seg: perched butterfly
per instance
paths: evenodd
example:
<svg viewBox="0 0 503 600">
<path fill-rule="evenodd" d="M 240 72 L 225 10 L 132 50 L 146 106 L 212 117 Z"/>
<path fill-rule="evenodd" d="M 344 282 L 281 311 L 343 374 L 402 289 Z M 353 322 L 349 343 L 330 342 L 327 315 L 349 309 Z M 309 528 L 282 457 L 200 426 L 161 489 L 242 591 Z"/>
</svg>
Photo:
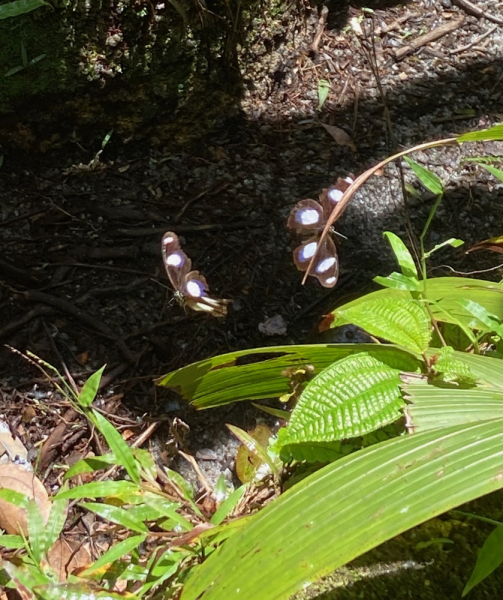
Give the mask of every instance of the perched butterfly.
<svg viewBox="0 0 503 600">
<path fill-rule="evenodd" d="M 162 239 L 162 252 L 164 264 L 171 283 L 175 290 L 174 295 L 181 306 L 188 306 L 193 310 L 206 312 L 216 317 L 224 317 L 227 313 L 227 305 L 232 301 L 224 299 L 215 299 L 208 296 L 208 286 L 205 278 L 197 271 L 191 271 L 192 264 L 191 260 L 181 249 L 178 236 L 172 232 L 166 232 Z"/>
<path fill-rule="evenodd" d="M 338 178 L 336 184 L 327 189 L 323 189 L 319 197 L 319 202 L 311 199 L 302 200 L 295 205 L 291 212 L 287 222 L 287 226 L 306 238 L 299 247 L 295 249 L 293 255 L 295 264 L 300 271 L 307 271 L 311 260 L 316 252 L 316 259 L 309 274 L 317 278 L 322 286 L 329 288 L 335 286 L 339 272 L 339 262 L 336 247 L 331 237 L 327 236 L 322 240 L 320 248 L 318 249 L 321 234 L 334 208 L 353 181 L 350 177 L 344 179 Z"/>
</svg>

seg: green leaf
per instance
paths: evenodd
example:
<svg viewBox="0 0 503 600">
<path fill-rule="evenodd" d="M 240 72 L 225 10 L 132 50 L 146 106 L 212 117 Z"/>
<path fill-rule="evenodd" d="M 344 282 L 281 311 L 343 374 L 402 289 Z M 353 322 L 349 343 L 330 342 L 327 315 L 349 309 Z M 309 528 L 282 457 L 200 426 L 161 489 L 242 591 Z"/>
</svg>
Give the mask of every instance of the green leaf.
<svg viewBox="0 0 503 600">
<path fill-rule="evenodd" d="M 138 463 L 135 459 L 131 450 L 115 427 L 104 417 L 98 411 L 92 411 L 92 418 L 99 430 L 105 438 L 108 445 L 114 454 L 118 463 L 124 467 L 133 482 L 139 484 L 141 480 L 140 476 Z"/>
<path fill-rule="evenodd" d="M 503 125 L 497 125 L 490 128 L 478 131 L 469 132 L 457 137 L 457 141 L 460 143 L 469 142 L 485 141 L 496 140 L 503 140 Z"/>
<path fill-rule="evenodd" d="M 409 279 L 418 279 L 417 269 L 413 259 L 408 249 L 400 238 L 392 232 L 386 231 L 383 235 L 384 237 L 390 244 L 401 268 L 403 275 Z"/>
<path fill-rule="evenodd" d="M 24 540 L 21 536 L 17 535 L 8 535 L 0 534 L 0 547 L 8 549 L 16 549 L 23 548 L 25 544 Z"/>
<path fill-rule="evenodd" d="M 40 564 L 44 553 L 48 548 L 46 542 L 46 534 L 45 527 L 42 515 L 35 501 L 31 500 L 28 505 L 27 510 L 27 526 L 29 542 L 32 554 L 36 564 Z"/>
<path fill-rule="evenodd" d="M 314 345 L 289 345 L 263 348 L 233 352 L 204 360 L 179 369 L 156 381 L 156 383 L 175 390 L 188 400 L 197 408 L 208 408 L 236 401 L 277 397 L 290 393 L 290 379 L 282 373 L 313 364 L 316 374 L 337 360 L 362 351 L 365 351 L 393 367 L 400 359 L 400 369 L 407 371 L 415 371 L 421 363 L 407 350 L 369 344 L 316 344 Z M 238 360 L 248 356 L 246 364 L 236 364 Z"/>
<path fill-rule="evenodd" d="M 140 466 L 145 477 L 151 481 L 155 481 L 157 477 L 157 466 L 153 457 L 151 453 L 145 449 L 137 448 L 133 448 L 132 451 L 134 457 Z"/>
<path fill-rule="evenodd" d="M 278 441 L 283 445 L 305 442 L 324 442 L 357 437 L 397 420 L 401 415 L 401 409 L 404 405 L 399 386 L 401 373 L 365 353 L 362 353 L 339 361 L 325 370 L 307 385 L 291 415 L 288 425 L 282 431 Z"/>
<path fill-rule="evenodd" d="M 6 488 L 0 488 L 0 498 L 9 502 L 20 508 L 27 509 L 31 501 L 29 497 L 19 492 Z"/>
<path fill-rule="evenodd" d="M 428 258 L 435 252 L 439 249 L 443 247 L 448 245 L 452 247 L 456 248 L 464 244 L 464 241 L 459 239 L 453 238 L 451 238 L 441 243 L 436 245 L 434 248 L 427 252 L 426 251 L 423 257 Z"/>
<path fill-rule="evenodd" d="M 286 599 L 305 586 L 387 540 L 454 507 L 503 487 L 500 449 L 503 445 L 503 418 L 396 438 L 362 450 L 327 466 L 305 479 L 268 505 L 250 520 L 242 530 L 231 537 L 200 566 L 193 570 L 182 593 L 181 600 L 240 600 Z"/>
<path fill-rule="evenodd" d="M 61 491 L 57 494 L 56 499 L 76 499 L 89 498 L 106 497 L 121 494 L 139 492 L 140 488 L 135 484 L 122 480 L 118 481 L 111 481 L 93 482 L 75 487 L 69 490 Z"/>
<path fill-rule="evenodd" d="M 322 442 L 304 442 L 283 445 L 283 429 L 279 430 L 278 435 L 277 446 L 280 452 L 280 458 L 286 463 L 295 460 L 301 462 L 316 463 L 328 463 L 339 459 L 344 456 L 341 449 L 341 445 L 340 441 Z"/>
<path fill-rule="evenodd" d="M 46 549 L 49 550 L 58 538 L 64 526 L 66 520 L 68 507 L 68 503 L 66 499 L 55 498 L 52 502 L 51 511 L 46 527 Z"/>
<path fill-rule="evenodd" d="M 25 69 L 25 67 L 21 65 L 19 65 L 11 69 L 4 74 L 4 77 L 9 77 Z M 1 9 L 1 5 L 0 7 Z"/>
<path fill-rule="evenodd" d="M 404 159 L 414 172 L 424 187 L 437 196 L 443 194 L 444 190 L 443 183 L 435 174 L 407 156 L 404 156 Z"/>
<path fill-rule="evenodd" d="M 23 14 L 33 11 L 42 6 L 49 6 L 51 5 L 43 0 L 16 0 L 13 2 L 9 2 L 0 6 L 0 20 L 8 18 L 16 17 Z"/>
<path fill-rule="evenodd" d="M 376 276 L 373 281 L 385 287 L 400 290 L 405 290 L 413 292 L 416 292 L 420 290 L 420 285 L 418 280 L 414 277 L 409 277 L 397 272 L 392 272 L 388 277 Z"/>
<path fill-rule="evenodd" d="M 413 300 L 394 298 L 384 298 L 360 303 L 352 307 L 339 309 L 336 312 L 337 317 L 341 316 L 346 321 L 354 324 L 362 328 L 372 335 L 383 338 L 418 353 L 422 353 L 428 346 L 431 336 L 431 326 L 429 317 L 423 306 Z"/>
<path fill-rule="evenodd" d="M 451 323 L 457 325 L 461 322 L 466 324 L 473 320 L 473 316 L 460 304 L 460 300 L 470 299 L 484 306 L 489 313 L 494 315 L 499 321 L 503 321 L 503 284 L 474 279 L 455 277 L 441 277 L 427 280 L 427 296 L 430 301 L 438 303 L 431 306 L 432 315 L 437 321 Z M 390 289 L 376 291 L 341 306 L 331 313 L 337 318 L 332 322 L 331 327 L 342 325 L 347 322 L 338 314 L 346 309 L 355 307 L 370 300 L 378 300 L 388 298 L 411 298 L 410 292 Z"/>
<path fill-rule="evenodd" d="M 466 364 L 454 358 L 454 349 L 451 347 L 442 347 L 439 351 L 437 360 L 433 367 L 435 372 L 436 373 L 441 376 L 441 380 L 445 382 L 455 382 L 466 385 L 474 385 L 477 379 L 475 378 Z"/>
<path fill-rule="evenodd" d="M 25 69 L 28 65 L 28 60 L 26 48 L 23 43 L 22 41 L 21 44 L 21 50 L 22 64 Z"/>
<path fill-rule="evenodd" d="M 213 515 L 210 521 L 213 525 L 220 525 L 223 521 L 235 508 L 239 503 L 243 497 L 245 493 L 248 488 L 248 485 L 242 485 L 232 492 L 227 499 L 223 501 Z"/>
<path fill-rule="evenodd" d="M 493 572 L 503 561 L 503 524 L 494 529 L 492 533 L 487 538 L 478 555 L 475 567 L 462 593 L 463 597 L 474 587 Z"/>
<path fill-rule="evenodd" d="M 138 533 L 146 533 L 149 531 L 146 525 L 129 514 L 127 510 L 113 505 L 98 503 L 83 502 L 79 505 L 97 514 L 103 518 L 117 524 L 129 529 Z"/>
<path fill-rule="evenodd" d="M 330 84 L 327 80 L 321 79 L 318 82 L 318 98 L 319 102 L 317 110 L 321 111 L 330 91 Z"/>
<path fill-rule="evenodd" d="M 113 452 L 108 454 L 101 456 L 83 459 L 75 463 L 64 475 L 64 480 L 67 480 L 77 475 L 93 472 L 119 464 Z"/>
<path fill-rule="evenodd" d="M 106 552 L 94 563 L 78 576 L 84 577 L 101 568 L 106 565 L 114 563 L 117 560 L 127 555 L 144 542 L 147 536 L 145 535 L 139 535 L 130 537 L 114 545 Z"/>
<path fill-rule="evenodd" d="M 490 314 L 487 309 L 478 303 L 468 299 L 460 299 L 460 305 L 476 318 L 476 321 L 472 321 L 467 325 L 472 329 L 481 329 L 481 324 L 491 331 L 494 331 L 498 336 L 503 336 L 503 326 L 496 320 L 494 315 Z"/>
<path fill-rule="evenodd" d="M 285 421 L 288 421 L 290 417 L 290 412 L 283 410 L 274 408 L 266 405 L 262 405 L 257 403 L 252 402 L 252 405 L 266 413 L 276 417 Z"/>
<path fill-rule="evenodd" d="M 81 390 L 79 394 L 77 399 L 78 403 L 81 407 L 86 408 L 90 406 L 94 400 L 98 391 L 102 375 L 106 365 L 104 366 L 88 378 Z"/>
</svg>

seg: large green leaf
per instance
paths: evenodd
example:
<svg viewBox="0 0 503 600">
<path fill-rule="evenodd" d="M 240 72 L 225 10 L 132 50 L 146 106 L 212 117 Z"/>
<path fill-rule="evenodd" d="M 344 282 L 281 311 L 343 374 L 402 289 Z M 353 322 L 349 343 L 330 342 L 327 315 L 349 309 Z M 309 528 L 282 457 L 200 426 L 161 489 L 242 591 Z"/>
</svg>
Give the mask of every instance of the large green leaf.
<svg viewBox="0 0 503 600">
<path fill-rule="evenodd" d="M 193 571 L 182 594 L 181 600 L 264 600 L 282 600 L 319 578 L 400 533 L 456 506 L 503 487 L 501 472 L 501 457 L 503 453 L 503 418 L 398 438 L 367 448 L 329 465 L 305 479 L 267 506 L 240 531 L 228 540 L 199 567 Z"/>
<path fill-rule="evenodd" d="M 461 321 L 468 325 L 473 319 L 473 315 L 460 304 L 460 300 L 469 299 L 482 305 L 485 309 L 499 320 L 503 322 L 503 284 L 468 278 L 442 277 L 427 280 L 427 297 L 431 300 L 437 302 L 439 306 L 431 305 L 432 314 L 437 321 L 455 324 Z M 370 300 L 396 297 L 403 298 L 411 298 L 410 292 L 394 289 L 384 289 L 369 294 L 339 307 L 333 311 L 334 316 L 343 311 Z M 335 318 L 330 327 L 334 327 L 348 323 L 342 318 Z M 422 281 L 419 288 L 422 289 Z"/>
<path fill-rule="evenodd" d="M 405 410 L 407 421 L 407 427 L 414 432 L 420 432 L 432 429 L 444 428 L 454 424 L 467 423 L 495 418 L 503 418 L 503 390 L 499 391 L 476 388 L 467 389 L 438 387 L 425 382 L 425 384 L 404 384 L 403 389 L 407 399 L 412 403 Z"/>
<path fill-rule="evenodd" d="M 15 1 L 6 3 L 0 6 L 0 20 L 15 17 L 32 11 L 42 6 L 51 6 L 51 4 L 42 0 L 15 0 Z"/>
<path fill-rule="evenodd" d="M 397 420 L 401 415 L 400 409 L 404 406 L 399 387 L 401 373 L 365 353 L 361 353 L 339 361 L 326 369 L 307 385 L 293 411 L 288 426 L 281 431 L 281 445 L 309 442 L 322 442 L 357 437 Z"/>
<path fill-rule="evenodd" d="M 380 337 L 418 353 L 424 352 L 427 348 L 431 337 L 431 328 L 430 319 L 426 310 L 421 304 L 411 299 L 395 297 L 371 298 L 350 307 L 341 308 L 335 311 L 336 318 L 341 317 L 345 322 L 352 323 L 360 327 L 372 335 Z"/>
<path fill-rule="evenodd" d="M 234 352 L 203 360 L 177 370 L 157 380 L 156 384 L 174 389 L 197 408 L 202 409 L 248 399 L 254 400 L 280 396 L 289 392 L 289 379 L 283 373 L 286 369 L 310 364 L 314 366 L 316 374 L 334 362 L 355 353 L 366 352 L 392 367 L 405 371 L 417 371 L 422 363 L 419 358 L 402 348 L 372 344 L 318 344 L 316 345 L 291 345 L 261 348 Z M 248 360 L 248 364 L 239 364 Z"/>
</svg>

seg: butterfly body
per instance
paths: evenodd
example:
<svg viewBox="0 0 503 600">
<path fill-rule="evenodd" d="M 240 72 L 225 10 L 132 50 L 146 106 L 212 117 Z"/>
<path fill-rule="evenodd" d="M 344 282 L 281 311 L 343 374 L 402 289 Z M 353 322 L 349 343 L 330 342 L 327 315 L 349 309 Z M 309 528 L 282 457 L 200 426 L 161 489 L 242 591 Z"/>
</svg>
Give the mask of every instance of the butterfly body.
<svg viewBox="0 0 503 600">
<path fill-rule="evenodd" d="M 307 199 L 299 201 L 292 210 L 288 219 L 287 226 L 306 238 L 294 251 L 293 255 L 295 264 L 300 271 L 306 271 L 309 266 L 314 255 L 315 261 L 309 275 L 316 277 L 323 287 L 331 288 L 336 284 L 339 272 L 339 262 L 336 248 L 332 239 L 327 236 L 320 242 L 320 236 L 334 208 L 340 200 L 352 182 L 350 178 L 343 179 L 339 178 L 334 186 L 327 189 L 323 189 L 318 201 Z"/>
<path fill-rule="evenodd" d="M 198 271 L 192 270 L 192 261 L 181 248 L 178 236 L 172 232 L 167 232 L 162 239 L 162 250 L 163 260 L 168 276 L 173 287 L 175 298 L 180 305 L 187 306 L 195 311 L 206 312 L 217 317 L 224 317 L 227 313 L 227 305 L 231 300 L 211 298 L 208 294 L 209 290 L 205 277 Z"/>
</svg>

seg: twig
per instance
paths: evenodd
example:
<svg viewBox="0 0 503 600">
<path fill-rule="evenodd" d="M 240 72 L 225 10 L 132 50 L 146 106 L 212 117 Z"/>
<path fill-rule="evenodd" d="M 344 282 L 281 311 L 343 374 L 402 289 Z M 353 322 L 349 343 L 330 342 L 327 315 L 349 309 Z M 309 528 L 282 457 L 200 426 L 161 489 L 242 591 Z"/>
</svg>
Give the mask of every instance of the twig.
<svg viewBox="0 0 503 600">
<path fill-rule="evenodd" d="M 224 189 L 230 185 L 228 182 L 225 182 L 217 186 L 212 189 L 211 187 L 207 188 L 193 198 L 192 198 L 185 203 L 174 219 L 174 223 L 178 223 L 188 208 L 194 204 L 198 200 L 202 198 L 207 195 L 214 195 Z"/>
<path fill-rule="evenodd" d="M 453 4 L 461 8 L 467 13 L 471 15 L 475 16 L 479 18 L 484 18 L 490 21 L 498 24 L 503 26 L 503 19 L 501 18 L 486 12 L 468 0 L 452 0 Z"/>
<path fill-rule="evenodd" d="M 316 56 L 319 51 L 319 45 L 326 26 L 327 18 L 329 11 L 328 6 L 323 6 L 317 27 L 317 29 L 313 41 L 311 45 L 311 52 Z"/>
<path fill-rule="evenodd" d="M 410 53 L 452 32 L 461 27 L 464 21 L 464 17 L 462 17 L 455 21 L 450 21 L 415 39 L 408 45 L 395 51 L 395 59 L 400 60 Z"/>
<path fill-rule="evenodd" d="M 487 37 L 493 33 L 498 29 L 498 25 L 494 25 L 493 27 L 483 34 L 477 38 L 473 40 L 468 44 L 464 46 L 450 51 L 449 54 L 452 55 L 460 53 L 468 50 Z"/>
<path fill-rule="evenodd" d="M 189 462 L 195 471 L 200 482 L 206 491 L 210 496 L 213 495 L 213 491 L 211 487 L 208 483 L 197 462 L 194 457 L 179 450 L 179 454 Z"/>
</svg>

